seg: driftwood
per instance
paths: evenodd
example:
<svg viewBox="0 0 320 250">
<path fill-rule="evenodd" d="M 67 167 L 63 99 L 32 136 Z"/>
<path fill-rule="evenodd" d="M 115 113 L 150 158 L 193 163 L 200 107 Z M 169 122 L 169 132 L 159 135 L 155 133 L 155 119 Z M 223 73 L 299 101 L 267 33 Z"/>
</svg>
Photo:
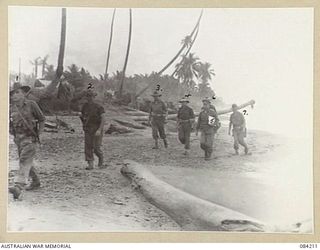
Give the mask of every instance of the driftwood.
<svg viewBox="0 0 320 250">
<path fill-rule="evenodd" d="M 125 115 L 134 116 L 148 116 L 148 113 L 146 112 L 141 111 L 137 110 L 135 111 L 128 111 L 124 112 Z"/>
<path fill-rule="evenodd" d="M 165 212 L 181 226 L 183 230 L 190 230 L 199 231 L 203 230 L 210 231 L 241 231 L 262 232 L 270 230 L 265 224 L 257 220 L 243 214 L 224 207 L 196 197 L 172 186 L 157 178 L 145 167 L 133 161 L 126 161 L 124 167 L 122 167 L 121 172 L 126 177 L 130 178 L 136 188 L 145 196 L 148 201 Z"/>
<path fill-rule="evenodd" d="M 247 231 L 254 232 L 282 232 L 305 233 L 312 233 L 313 223 L 312 219 L 308 219 L 300 222 L 287 225 L 270 225 L 233 210 L 199 198 L 174 187 L 167 183 L 155 177 L 148 168 L 136 162 L 127 160 L 121 169 L 121 173 L 130 179 L 134 187 L 143 194 L 148 201 L 166 213 L 181 226 L 182 230 L 203 231 L 224 231 L 243 232 Z"/>
<path fill-rule="evenodd" d="M 126 127 L 115 123 L 112 123 L 110 124 L 108 129 L 106 129 L 105 134 L 119 133 L 120 134 L 130 133 L 133 132 L 132 130 Z"/>
<path fill-rule="evenodd" d="M 113 120 L 121 125 L 132 128 L 137 129 L 146 129 L 146 127 L 134 122 L 127 121 L 122 119 L 113 119 Z"/>
<path fill-rule="evenodd" d="M 44 131 L 47 132 L 57 132 L 61 129 L 63 129 L 65 131 L 63 132 L 72 133 L 76 131 L 68 124 L 62 120 L 57 118 L 53 121 L 54 120 L 46 120 L 45 123 L 45 127 Z"/>
<path fill-rule="evenodd" d="M 150 116 L 138 116 L 136 117 L 131 117 L 132 120 L 139 122 L 140 121 L 145 121 L 143 122 L 148 121 L 149 117 Z"/>
<path fill-rule="evenodd" d="M 248 106 L 252 106 L 250 107 L 253 108 L 255 103 L 255 102 L 256 101 L 252 100 L 250 101 L 238 106 L 238 109 L 242 109 Z M 227 109 L 218 111 L 217 110 L 218 115 L 222 115 L 225 114 L 230 113 L 232 112 L 232 108 Z"/>
<path fill-rule="evenodd" d="M 45 128 L 52 129 L 58 129 L 58 124 L 56 122 L 50 121 L 45 121 Z"/>
</svg>

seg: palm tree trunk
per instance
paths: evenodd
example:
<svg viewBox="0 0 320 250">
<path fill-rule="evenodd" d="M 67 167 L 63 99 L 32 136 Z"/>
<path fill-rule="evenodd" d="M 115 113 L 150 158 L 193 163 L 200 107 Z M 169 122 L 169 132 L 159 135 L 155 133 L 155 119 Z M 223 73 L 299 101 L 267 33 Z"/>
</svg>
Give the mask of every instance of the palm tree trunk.
<svg viewBox="0 0 320 250">
<path fill-rule="evenodd" d="M 167 68 L 171 66 L 174 61 L 179 57 L 182 52 L 186 47 L 187 44 L 183 44 L 182 46 L 176 55 L 170 60 L 168 64 L 163 67 L 157 74 L 157 75 L 161 75 Z M 200 23 L 201 18 L 203 13 L 203 10 L 202 10 L 195 26 L 190 35 L 191 38 L 196 31 Z M 140 96 L 143 93 L 150 87 L 151 87 L 153 83 L 151 83 L 148 85 L 137 94 L 136 97 Z"/>
<path fill-rule="evenodd" d="M 62 14 L 61 31 L 61 36 L 59 52 L 58 61 L 58 66 L 56 72 L 56 78 L 60 78 L 63 72 L 63 65 L 65 48 L 66 32 L 66 8 L 62 8 Z"/>
<path fill-rule="evenodd" d="M 112 42 L 113 32 L 114 21 L 116 9 L 116 7 L 113 12 L 112 20 L 111 25 L 110 36 L 108 48 L 107 57 L 106 65 L 105 74 L 105 79 L 107 78 L 108 70 L 109 61 L 110 55 L 111 46 Z"/>
<path fill-rule="evenodd" d="M 37 78 L 38 68 L 38 62 L 36 59 L 35 64 L 35 78 Z"/>
<path fill-rule="evenodd" d="M 63 65 L 65 48 L 66 34 L 66 8 L 62 8 L 61 23 L 61 35 L 59 51 L 58 60 L 58 65 L 56 70 L 56 74 L 55 78 L 46 89 L 46 94 L 49 95 L 51 94 L 59 82 L 61 75 L 62 77 L 63 71 Z"/>
<path fill-rule="evenodd" d="M 122 76 L 120 84 L 119 93 L 119 97 L 123 96 L 122 95 L 123 86 L 125 77 L 125 73 L 128 61 L 129 54 L 130 50 L 131 41 L 132 27 L 132 11 L 133 10 L 129 9 L 130 22 L 129 23 L 129 33 L 127 49 L 126 56 L 122 73 Z"/>
</svg>

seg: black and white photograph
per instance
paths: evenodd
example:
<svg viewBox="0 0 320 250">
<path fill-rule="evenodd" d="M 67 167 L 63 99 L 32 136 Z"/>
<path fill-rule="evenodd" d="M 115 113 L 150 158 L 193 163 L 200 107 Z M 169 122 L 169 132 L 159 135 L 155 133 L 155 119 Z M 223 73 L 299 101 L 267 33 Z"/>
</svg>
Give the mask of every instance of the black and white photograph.
<svg viewBox="0 0 320 250">
<path fill-rule="evenodd" d="M 6 228 L 8 232 L 168 232 L 195 231 L 222 232 L 314 234 L 313 151 L 313 118 L 314 8 L 104 8 L 82 7 L 8 6 L 8 129 L 7 134 L 8 156 L 8 191 Z"/>
</svg>

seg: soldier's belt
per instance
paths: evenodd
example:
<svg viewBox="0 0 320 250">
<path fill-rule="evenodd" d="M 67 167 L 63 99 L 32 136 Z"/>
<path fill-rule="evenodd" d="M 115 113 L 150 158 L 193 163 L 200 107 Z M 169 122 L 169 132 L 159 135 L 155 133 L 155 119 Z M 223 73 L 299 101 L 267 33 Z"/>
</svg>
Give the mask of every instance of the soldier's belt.
<svg viewBox="0 0 320 250">
<path fill-rule="evenodd" d="M 165 116 L 165 114 L 151 114 L 151 116 L 157 116 L 158 117 Z"/>
<path fill-rule="evenodd" d="M 243 130 L 243 127 L 241 126 L 235 126 L 232 128 L 236 131 L 240 131 Z"/>
</svg>

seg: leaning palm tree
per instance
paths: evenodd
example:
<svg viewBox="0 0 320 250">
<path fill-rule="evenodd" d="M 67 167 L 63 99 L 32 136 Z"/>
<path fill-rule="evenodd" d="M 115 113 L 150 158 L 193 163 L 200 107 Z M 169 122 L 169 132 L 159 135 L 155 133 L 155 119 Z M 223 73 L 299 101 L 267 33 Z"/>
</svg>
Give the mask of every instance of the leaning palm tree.
<svg viewBox="0 0 320 250">
<path fill-rule="evenodd" d="M 191 46 L 192 42 L 192 38 L 195 33 L 197 30 L 200 24 L 201 19 L 203 12 L 203 10 L 202 10 L 195 26 L 190 35 L 184 38 L 184 40 L 182 40 L 182 46 L 176 55 L 157 73 L 157 75 L 161 75 L 166 69 L 170 67 L 173 63 L 181 54 L 185 49 Z M 138 97 L 143 93 L 150 87 L 154 84 L 152 83 L 150 83 L 135 96 Z"/>
<path fill-rule="evenodd" d="M 184 54 L 184 56 L 187 56 L 191 50 L 192 47 L 198 35 L 199 31 L 199 24 L 196 31 L 196 32 L 192 41 L 190 41 L 188 46 L 186 47 L 188 48 Z M 174 76 L 176 72 L 176 68 L 175 71 L 170 75 L 173 76 Z"/>
<path fill-rule="evenodd" d="M 132 26 L 132 11 L 130 7 L 129 12 L 129 33 L 127 49 L 126 56 L 123 69 L 122 72 L 122 78 L 120 83 L 119 92 L 119 97 L 123 96 L 122 95 L 123 86 L 125 78 L 125 73 L 128 61 L 130 49 L 131 42 Z"/>
</svg>

